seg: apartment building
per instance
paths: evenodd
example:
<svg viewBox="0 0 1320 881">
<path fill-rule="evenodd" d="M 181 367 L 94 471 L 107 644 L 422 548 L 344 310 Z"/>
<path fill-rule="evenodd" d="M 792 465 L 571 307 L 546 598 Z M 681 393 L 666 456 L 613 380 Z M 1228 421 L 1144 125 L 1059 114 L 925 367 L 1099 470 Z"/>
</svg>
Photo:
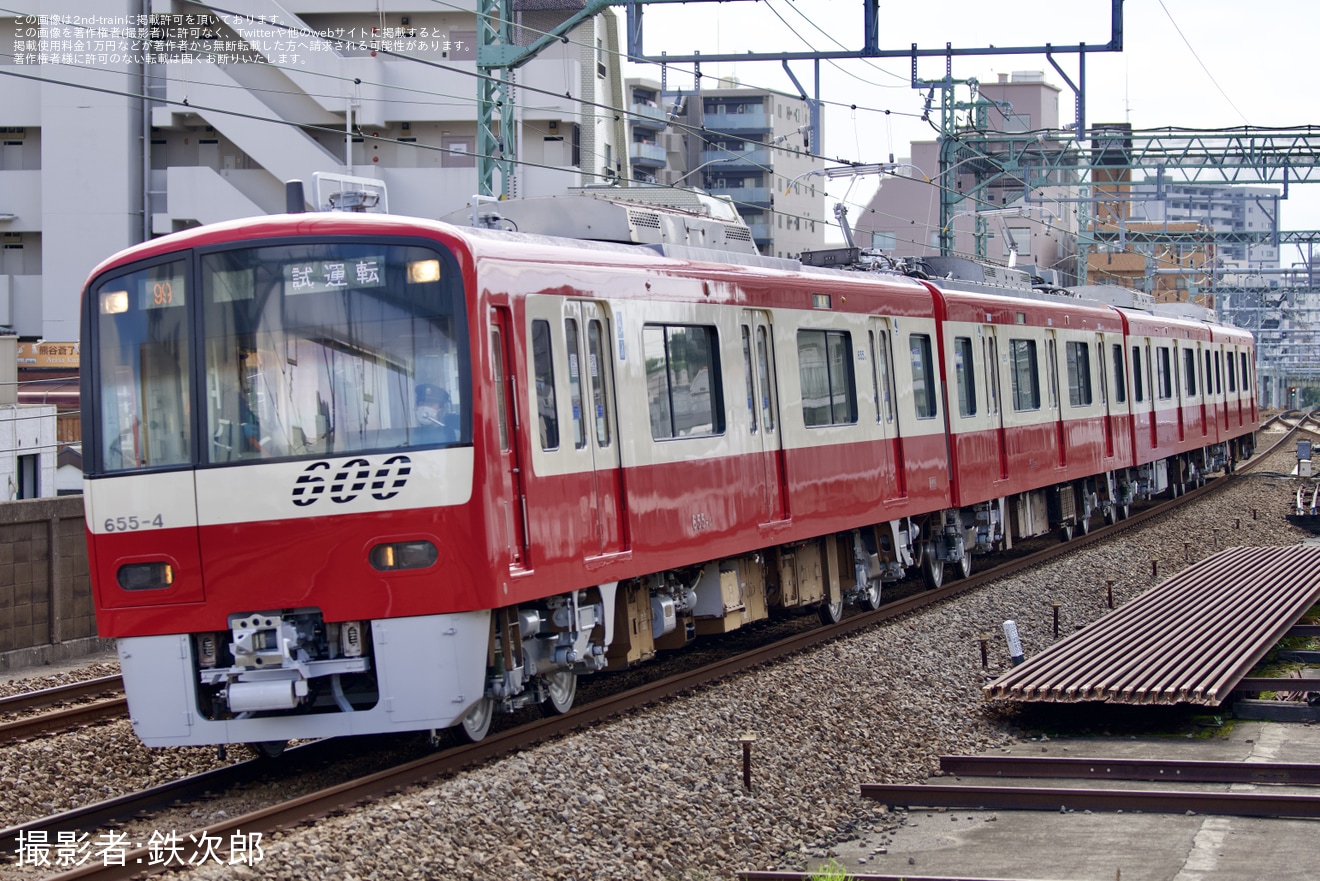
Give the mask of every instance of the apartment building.
<svg viewBox="0 0 1320 881">
<path fill-rule="evenodd" d="M 387 185 L 390 213 L 436 218 L 462 207 L 477 191 L 476 4 L 470 0 L 441 5 L 423 0 L 230 0 L 215 7 L 178 0 L 32 0 L 39 21 L 0 16 L 5 48 L 0 63 L 21 77 L 6 77 L 0 120 L 0 327 L 26 338 L 70 342 L 78 339 L 78 295 L 89 272 L 104 257 L 144 239 L 196 225 L 284 211 L 284 182 L 323 172 L 369 177 Z M 624 106 L 616 18 L 609 10 L 588 20 L 516 72 L 516 165 L 510 184 L 511 196 L 547 195 L 627 175 L 627 124 L 609 108 Z M 514 3 L 519 16 L 516 42 L 525 45 L 572 13 L 573 3 L 528 2 Z"/>
<path fill-rule="evenodd" d="M 795 257 L 805 250 L 821 248 L 824 240 L 824 193 L 821 176 L 804 176 L 823 167 L 823 161 L 812 157 L 809 103 L 803 98 L 765 89 L 746 87 L 731 79 L 721 80 L 719 87 L 690 92 L 662 89 L 658 82 L 631 78 L 626 85 L 632 106 L 630 164 L 634 182 L 700 188 L 714 195 L 729 198 L 747 223 L 759 251 L 766 256 Z"/>
</svg>

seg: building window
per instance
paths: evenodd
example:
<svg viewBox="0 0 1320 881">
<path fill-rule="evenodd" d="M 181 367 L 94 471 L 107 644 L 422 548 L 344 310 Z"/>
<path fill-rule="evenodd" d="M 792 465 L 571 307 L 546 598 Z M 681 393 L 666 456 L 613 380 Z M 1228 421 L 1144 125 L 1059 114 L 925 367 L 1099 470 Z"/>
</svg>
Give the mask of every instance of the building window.
<svg viewBox="0 0 1320 881">
<path fill-rule="evenodd" d="M 18 479 L 17 494 L 17 499 L 32 499 L 40 497 L 39 486 L 39 457 L 36 453 L 31 455 L 18 455 L 17 460 Z"/>
<path fill-rule="evenodd" d="M 886 232 L 872 231 L 872 247 L 880 250 L 891 251 L 896 248 L 896 233 L 892 232 Z"/>
</svg>

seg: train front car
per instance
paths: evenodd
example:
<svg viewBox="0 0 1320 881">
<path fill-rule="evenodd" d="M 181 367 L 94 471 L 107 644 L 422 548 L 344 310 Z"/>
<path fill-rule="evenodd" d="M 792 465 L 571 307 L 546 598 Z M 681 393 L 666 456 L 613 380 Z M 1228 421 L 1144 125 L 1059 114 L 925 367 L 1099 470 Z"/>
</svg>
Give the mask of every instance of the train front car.
<svg viewBox="0 0 1320 881">
<path fill-rule="evenodd" d="M 98 268 L 85 289 L 83 311 L 85 505 L 99 634 L 117 639 L 132 720 L 139 737 L 150 746 L 240 742 L 280 744 L 291 739 L 445 727 L 456 723 L 483 696 L 483 669 L 454 659 L 485 656 L 490 615 L 474 574 L 489 543 L 474 497 L 472 340 L 464 278 L 472 279 L 470 262 L 434 231 L 378 218 L 300 215 L 207 227 L 154 241 L 115 256 Z"/>
</svg>

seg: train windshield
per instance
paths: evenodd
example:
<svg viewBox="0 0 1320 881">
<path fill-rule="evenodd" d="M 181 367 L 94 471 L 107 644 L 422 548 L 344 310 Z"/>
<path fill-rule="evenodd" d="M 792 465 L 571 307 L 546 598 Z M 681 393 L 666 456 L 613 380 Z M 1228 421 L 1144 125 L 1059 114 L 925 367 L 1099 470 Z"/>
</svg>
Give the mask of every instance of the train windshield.
<svg viewBox="0 0 1320 881">
<path fill-rule="evenodd" d="M 471 435 L 470 378 L 462 286 L 453 260 L 435 249 L 365 240 L 350 242 L 276 245 L 199 254 L 195 262 L 179 261 L 141 270 L 98 286 L 101 387 L 100 450 L 103 470 L 348 454 L 376 449 L 469 443 Z"/>
</svg>

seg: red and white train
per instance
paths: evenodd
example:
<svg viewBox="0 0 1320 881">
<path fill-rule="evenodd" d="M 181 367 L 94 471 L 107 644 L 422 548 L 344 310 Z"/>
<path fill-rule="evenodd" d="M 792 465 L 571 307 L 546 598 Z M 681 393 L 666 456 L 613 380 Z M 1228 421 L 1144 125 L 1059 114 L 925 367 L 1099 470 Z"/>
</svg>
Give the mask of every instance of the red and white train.
<svg viewBox="0 0 1320 881">
<path fill-rule="evenodd" d="M 99 265 L 84 290 L 83 381 L 86 520 L 99 635 L 116 638 L 134 727 L 147 745 L 250 743 L 455 726 L 480 739 L 495 712 L 541 702 L 560 713 L 572 706 L 578 675 L 634 663 L 700 635 L 726 632 L 785 608 L 811 607 L 836 620 L 847 602 L 875 607 L 883 584 L 920 570 L 931 585 L 970 569 L 972 557 L 1048 531 L 1085 531 L 1094 518 L 1122 519 L 1135 498 L 1181 489 L 1251 453 L 1257 420 L 1252 336 L 1233 328 L 1075 299 L 961 292 L 899 275 L 817 268 L 745 256 L 728 263 L 703 249 L 586 242 L 380 215 L 329 213 L 264 217 L 193 229 L 130 248 Z M 628 207 L 632 223 L 647 227 L 652 208 Z"/>
</svg>

